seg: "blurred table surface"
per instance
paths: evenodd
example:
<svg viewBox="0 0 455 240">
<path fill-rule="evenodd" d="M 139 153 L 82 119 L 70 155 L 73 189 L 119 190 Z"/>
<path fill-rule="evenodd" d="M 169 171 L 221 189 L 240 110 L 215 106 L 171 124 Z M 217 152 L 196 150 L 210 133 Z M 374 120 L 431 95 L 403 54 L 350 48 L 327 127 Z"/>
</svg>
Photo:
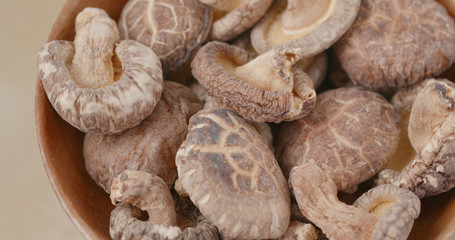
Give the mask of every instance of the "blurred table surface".
<svg viewBox="0 0 455 240">
<path fill-rule="evenodd" d="M 37 140 L 34 123 L 34 105 L 35 85 L 37 73 L 36 58 L 39 48 L 45 43 L 53 23 L 66 0 L 41 0 L 37 1 L 28 0 L 24 1 L 3 1 L 0 10 L 0 153 L 0 231 L 2 235 L 1 239 L 84 239 L 71 222 L 60 205 L 47 178 L 38 148 Z"/>
</svg>

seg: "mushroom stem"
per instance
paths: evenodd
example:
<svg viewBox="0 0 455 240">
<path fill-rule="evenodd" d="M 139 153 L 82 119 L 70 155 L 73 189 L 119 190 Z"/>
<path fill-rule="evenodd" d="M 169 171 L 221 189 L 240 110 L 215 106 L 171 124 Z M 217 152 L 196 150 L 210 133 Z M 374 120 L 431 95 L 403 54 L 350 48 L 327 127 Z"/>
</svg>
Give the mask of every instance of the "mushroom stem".
<svg viewBox="0 0 455 240">
<path fill-rule="evenodd" d="M 166 183 L 158 176 L 143 171 L 125 170 L 118 176 L 113 181 L 111 189 L 111 200 L 114 205 L 118 202 L 127 203 L 139 208 L 142 210 L 147 212 L 149 217 L 148 221 L 157 224 L 177 226 L 177 222 L 173 199 Z"/>
<path fill-rule="evenodd" d="M 115 68 L 113 61 L 115 44 L 119 42 L 120 38 L 116 23 L 102 10 L 94 8 L 86 8 L 76 17 L 76 34 L 74 42 L 75 54 L 72 63 L 72 73 L 75 81 L 79 86 L 93 89 L 109 85 L 114 82 Z"/>
<path fill-rule="evenodd" d="M 293 77 L 292 66 L 301 59 L 297 49 L 284 49 L 286 50 L 274 51 L 270 51 L 260 55 L 251 61 L 241 66 L 235 67 L 233 74 L 234 75 L 241 80 L 250 84 L 262 90 L 277 91 L 286 91 L 291 92 L 293 87 Z"/>
<path fill-rule="evenodd" d="M 306 164 L 293 168 L 290 175 L 290 184 L 292 187 L 298 204 L 300 209 L 305 216 L 317 226 L 320 227 L 329 239 L 371 239 L 374 227 L 377 221 L 376 216 L 361 209 L 340 202 L 337 197 L 337 187 L 331 178 L 328 177 L 322 169 L 313 165 Z"/>
<path fill-rule="evenodd" d="M 302 1 L 292 0 L 288 0 L 287 6 L 282 16 L 282 24 L 283 32 L 288 35 L 300 34 L 304 34 L 312 30 L 329 18 L 331 14 L 335 9 L 336 4 L 337 0 L 310 0 Z"/>
</svg>

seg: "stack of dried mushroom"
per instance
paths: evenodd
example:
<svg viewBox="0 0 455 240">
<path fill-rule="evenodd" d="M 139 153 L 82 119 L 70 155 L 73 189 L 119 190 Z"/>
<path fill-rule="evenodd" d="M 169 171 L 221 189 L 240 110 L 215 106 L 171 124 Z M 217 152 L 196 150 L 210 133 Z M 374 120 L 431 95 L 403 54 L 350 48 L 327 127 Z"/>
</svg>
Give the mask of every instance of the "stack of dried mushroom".
<svg viewBox="0 0 455 240">
<path fill-rule="evenodd" d="M 87 8 L 78 14 L 75 22 L 76 34 L 74 41 L 52 41 L 39 51 L 39 73 L 50 102 L 63 119 L 86 134 L 83 149 L 87 171 L 96 183 L 108 193 L 114 205 L 109 229 L 112 239 L 285 239 L 406 239 L 420 211 L 420 198 L 451 190 L 455 185 L 455 84 L 446 79 L 428 79 L 439 75 L 455 62 L 455 23 L 441 4 L 433 0 L 321 0 L 317 1 L 281 0 L 187 0 L 175 1 L 153 0 L 130 0 L 125 6 L 117 25 L 102 9 Z M 375 185 L 351 206 L 337 199 L 337 191 L 352 193 L 358 190 L 358 184 L 371 179 Z M 326 50 L 333 46 L 341 68 L 328 73 Z M 338 89 L 324 82 L 325 76 L 353 81 Z M 390 102 L 378 92 L 396 93 Z M 192 83 L 191 88 L 175 82 Z M 273 122 L 273 132 L 267 122 Z"/>
</svg>

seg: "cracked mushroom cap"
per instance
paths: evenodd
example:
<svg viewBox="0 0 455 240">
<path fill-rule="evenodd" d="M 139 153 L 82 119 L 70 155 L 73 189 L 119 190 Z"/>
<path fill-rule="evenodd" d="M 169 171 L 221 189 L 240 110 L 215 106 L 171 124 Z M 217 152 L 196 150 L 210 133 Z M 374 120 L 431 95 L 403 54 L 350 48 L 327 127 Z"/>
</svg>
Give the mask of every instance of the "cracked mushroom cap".
<svg viewBox="0 0 455 240">
<path fill-rule="evenodd" d="M 373 239 L 407 239 L 412 228 L 415 219 L 419 216 L 421 207 L 420 199 L 415 194 L 408 190 L 397 187 L 393 185 L 388 184 L 378 186 L 365 193 L 354 202 L 353 206 L 360 208 L 376 215 L 379 220 L 376 224 L 373 233 Z"/>
<path fill-rule="evenodd" d="M 177 174 L 175 163 L 175 155 L 182 142 L 185 140 L 189 118 L 203 107 L 197 97 L 186 87 L 178 83 L 165 81 L 162 97 L 152 114 L 137 126 L 124 132 L 114 135 L 86 134 L 83 149 L 86 167 L 88 172 L 98 185 L 108 192 L 110 191 L 111 185 L 114 178 L 123 171 L 127 169 L 145 171 L 158 175 L 171 187 Z"/>
<path fill-rule="evenodd" d="M 449 190 L 455 187 L 455 112 L 454 108 L 455 98 L 455 84 L 447 80 L 439 80 L 431 79 L 407 90 L 398 92 L 399 96 L 394 96 L 394 100 L 402 105 L 403 112 L 402 116 L 407 119 L 408 136 L 402 136 L 405 140 L 403 147 L 404 151 L 397 150 L 396 157 L 392 158 L 387 165 L 388 169 L 383 170 L 379 175 L 378 183 L 391 183 L 397 186 L 408 189 L 412 191 L 421 198 L 438 194 Z M 408 93 L 408 96 L 403 96 L 404 93 Z M 410 110 L 408 106 L 413 106 Z M 408 103 L 407 108 L 405 104 Z"/>
<path fill-rule="evenodd" d="M 202 110 L 191 118 L 187 138 L 178 151 L 176 161 L 180 181 L 192 200 L 204 216 L 216 225 L 221 232 L 232 238 L 259 239 L 276 238 L 282 236 L 288 227 L 290 216 L 290 196 L 286 181 L 272 153 L 255 129 L 243 119 L 226 109 L 216 109 L 214 110 Z"/>
<path fill-rule="evenodd" d="M 183 204 L 177 203 L 177 209 L 175 208 L 174 201 L 166 183 L 158 176 L 141 171 L 127 170 L 114 179 L 111 192 L 111 201 L 118 206 L 111 213 L 109 233 L 112 239 L 119 240 L 140 239 L 145 240 L 168 239 L 172 240 L 183 239 L 195 240 L 198 239 L 219 239 L 219 234 L 217 228 L 201 216 L 195 218 L 194 211 L 188 211 L 188 207 L 178 206 Z M 142 214 L 141 210 L 147 212 L 148 219 L 145 221 L 141 220 Z M 184 216 L 188 214 L 193 214 L 193 216 Z"/>
<path fill-rule="evenodd" d="M 433 0 L 416 0 L 412 1 L 392 0 L 367 0 L 362 2 L 358 17 L 346 34 L 335 44 L 335 50 L 344 69 L 354 83 L 368 88 L 393 87 L 410 85 L 431 76 L 437 76 L 452 65 L 455 60 L 455 22 L 447 13 L 446 9 L 440 4 Z"/>
<path fill-rule="evenodd" d="M 178 70 L 183 64 L 189 60 L 192 54 L 205 40 L 210 30 L 212 18 L 212 13 L 210 8 L 196 0 L 182 0 L 178 1 L 158 0 L 130 0 L 123 9 L 118 23 L 121 37 L 123 39 L 132 39 L 140 42 L 148 46 L 154 50 L 160 59 L 163 66 L 163 72 L 166 74 Z"/>
<path fill-rule="evenodd" d="M 235 111 L 245 119 L 260 122 L 273 122 L 290 121 L 301 118 L 306 115 L 315 106 L 316 95 L 311 78 L 301 70 L 293 67 L 294 63 L 304 57 L 298 49 L 273 50 L 254 58 L 254 54 L 240 48 L 220 42 L 210 42 L 201 48 L 192 62 L 192 71 L 194 76 L 204 88 L 210 96 L 214 97 L 227 108 Z"/>
<path fill-rule="evenodd" d="M 225 107 L 220 103 L 216 102 L 215 98 L 208 95 L 204 88 L 199 84 L 195 83 L 190 86 L 191 90 L 196 93 L 196 94 L 201 101 L 204 102 L 204 109 L 225 109 Z M 275 152 L 275 148 L 273 142 L 273 136 L 272 131 L 270 127 L 267 123 L 263 122 L 258 122 L 246 120 L 246 121 L 254 127 L 262 137 L 266 143 L 272 151 L 273 152 Z"/>
<path fill-rule="evenodd" d="M 251 33 L 252 44 L 258 53 L 262 53 L 271 49 L 292 48 L 302 48 L 305 54 L 312 56 L 319 54 L 335 43 L 348 29 L 357 16 L 360 4 L 360 0 L 320 0 L 316 1 L 280 0 L 276 0 L 272 5 L 263 18 L 256 24 Z"/>
<path fill-rule="evenodd" d="M 304 164 L 294 168 L 291 172 L 290 181 L 290 185 L 293 190 L 299 207 L 305 217 L 306 217 L 323 231 L 329 239 L 339 240 L 350 239 L 363 239 L 382 240 L 386 239 L 403 240 L 407 238 L 412 227 L 414 221 L 420 213 L 420 200 L 412 192 L 389 185 L 374 188 L 360 197 L 354 205 L 348 205 L 340 201 L 337 197 L 337 187 L 335 183 L 322 169 L 315 165 L 309 164 Z"/>
<path fill-rule="evenodd" d="M 38 61 L 39 75 L 42 80 L 44 88 L 49 99 L 54 108 L 63 119 L 81 131 L 88 133 L 93 132 L 107 134 L 117 133 L 135 126 L 152 112 L 161 95 L 163 81 L 162 76 L 161 64 L 155 53 L 147 47 L 135 41 L 119 41 L 119 34 L 116 24 L 103 10 L 94 8 L 86 8 L 76 17 L 76 34 L 74 42 L 59 40 L 53 41 L 43 46 L 39 52 Z"/>
<path fill-rule="evenodd" d="M 393 107 L 383 97 L 376 93 L 358 88 L 341 88 L 327 91 L 319 95 L 317 104 L 311 113 L 303 119 L 283 124 L 277 139 L 277 154 L 279 163 L 286 177 L 293 167 L 306 163 L 315 164 L 325 170 L 337 185 L 338 189 L 347 192 L 354 192 L 358 184 L 370 178 L 383 168 L 386 162 L 393 154 L 398 144 L 400 131 L 399 124 L 399 117 L 394 111 Z"/>
<path fill-rule="evenodd" d="M 213 7 L 214 15 L 212 29 L 210 35 L 210 39 L 221 41 L 227 41 L 231 40 L 253 26 L 265 13 L 274 0 L 201 0 L 199 1 Z"/>
</svg>

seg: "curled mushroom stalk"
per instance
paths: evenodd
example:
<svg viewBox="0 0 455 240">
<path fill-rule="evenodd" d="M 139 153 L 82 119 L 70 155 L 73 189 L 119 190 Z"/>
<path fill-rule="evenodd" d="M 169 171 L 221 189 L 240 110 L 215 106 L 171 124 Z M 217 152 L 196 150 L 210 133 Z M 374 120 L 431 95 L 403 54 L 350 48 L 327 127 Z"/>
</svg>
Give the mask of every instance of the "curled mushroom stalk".
<svg viewBox="0 0 455 240">
<path fill-rule="evenodd" d="M 227 41 L 231 40 L 246 30 L 252 27 L 265 13 L 274 0 L 201 0 L 199 1 L 213 7 L 214 13 L 214 19 L 210 36 L 212 40 Z"/>
<path fill-rule="evenodd" d="M 161 99 L 157 104 L 152 114 L 145 119 L 138 125 L 121 133 L 109 135 L 105 135 L 90 133 L 85 135 L 83 149 L 85 164 L 87 171 L 97 184 L 109 193 L 113 179 L 124 170 L 139 170 L 151 173 L 160 177 L 171 187 L 177 175 L 177 171 L 175 163 L 175 156 L 178 149 L 186 137 L 189 118 L 202 108 L 202 104 L 194 93 L 187 87 L 175 82 L 165 81 Z"/>
<path fill-rule="evenodd" d="M 178 1 L 156 0 L 129 0 L 123 9 L 119 21 L 119 25 L 120 35 L 122 39 L 132 39 L 148 46 L 155 51 L 162 63 L 163 67 L 163 71 L 166 76 L 170 73 L 176 71 L 189 60 L 194 51 L 204 42 L 208 35 L 211 27 L 212 17 L 212 11 L 209 7 L 197 0 L 182 0 Z"/>
<path fill-rule="evenodd" d="M 309 113 L 316 103 L 316 95 L 312 80 L 307 74 L 293 66 L 295 62 L 306 56 L 301 54 L 301 49 L 295 49 L 273 50 L 254 58 L 254 54 L 240 48 L 219 42 L 210 42 L 200 49 L 192 63 L 192 73 L 210 96 L 214 97 L 227 108 L 233 110 L 246 119 L 259 122 L 274 122 L 289 121 L 301 118 Z"/>
<path fill-rule="evenodd" d="M 113 203 L 117 205 L 111 214 L 110 225 L 110 234 L 111 238 L 116 240 L 139 239 L 161 240 L 194 239 L 219 239 L 218 229 L 201 216 L 197 220 L 194 227 L 188 227 L 182 230 L 178 225 L 177 215 L 172 196 L 166 183 L 158 176 L 141 171 L 127 170 L 114 179 L 111 191 L 111 198 Z M 139 219 L 142 215 L 139 209 L 148 213 L 148 220 L 144 221 Z"/>
<path fill-rule="evenodd" d="M 360 5 L 360 0 L 326 0 L 310 1 L 288 0 L 277 0 L 272 5 L 264 17 L 256 24 L 251 33 L 251 37 L 252 43 L 257 52 L 263 53 L 271 49 L 294 48 L 302 48 L 304 52 L 310 56 L 314 56 L 324 51 L 336 42 L 348 29 L 356 18 Z"/>
<path fill-rule="evenodd" d="M 271 151 L 255 129 L 243 119 L 227 109 L 215 109 L 213 110 L 203 110 L 191 117 L 187 138 L 177 153 L 176 162 L 180 181 L 190 198 L 205 217 L 216 225 L 224 235 L 236 239 L 265 239 L 282 237 L 288 227 L 290 216 L 290 196 L 286 181 Z"/>
<path fill-rule="evenodd" d="M 353 206 L 344 204 L 337 199 L 337 187 L 334 181 L 320 168 L 314 165 L 309 164 L 305 164 L 294 168 L 291 172 L 290 183 L 293 190 L 298 204 L 303 214 L 326 234 L 329 239 L 369 239 L 373 240 L 386 239 L 402 240 L 406 239 L 410 232 L 414 221 L 420 213 L 420 201 L 418 197 L 408 190 L 399 188 L 392 185 L 383 185 L 372 189 L 363 195 L 355 202 Z"/>
<path fill-rule="evenodd" d="M 455 60 L 455 23 L 453 18 L 448 15 L 447 11 L 441 4 L 434 0 L 418 0 L 412 1 L 390 0 L 366 0 L 361 3 L 358 17 L 347 32 L 334 46 L 342 66 L 354 84 L 373 89 L 385 87 L 402 87 L 416 83 L 426 78 L 439 75 L 453 64 Z"/>
<path fill-rule="evenodd" d="M 299 120 L 283 124 L 277 136 L 277 158 L 285 176 L 289 176 L 291 169 L 305 163 L 314 164 L 324 169 L 336 184 L 339 191 L 354 192 L 359 184 L 372 177 L 383 168 L 387 161 L 394 153 L 398 145 L 400 132 L 399 117 L 395 112 L 392 105 L 385 99 L 377 93 L 357 88 L 340 88 L 333 90 L 327 91 L 319 95 L 315 108 L 305 117 Z"/>
<path fill-rule="evenodd" d="M 455 187 L 455 99 L 455 84 L 444 79 L 438 80 L 431 79 L 407 89 L 402 90 L 395 95 L 392 101 L 401 112 L 403 118 L 405 119 L 403 128 L 407 129 L 402 136 L 402 148 L 397 150 L 395 157 L 390 160 L 387 165 L 388 169 L 383 170 L 379 175 L 378 183 L 391 183 L 400 187 L 408 189 L 412 191 L 421 198 L 438 194 L 449 190 Z"/>
<path fill-rule="evenodd" d="M 76 16 L 76 34 L 74 42 L 60 40 L 50 42 L 40 49 L 38 60 L 39 76 L 41 77 L 45 91 L 51 103 L 60 116 L 73 126 L 86 133 L 92 132 L 107 134 L 117 133 L 133 127 L 138 124 L 152 112 L 161 95 L 163 81 L 160 61 L 155 53 L 149 48 L 137 42 L 128 40 L 119 42 L 120 38 L 116 23 L 101 9 L 91 8 L 86 8 Z"/>
</svg>

